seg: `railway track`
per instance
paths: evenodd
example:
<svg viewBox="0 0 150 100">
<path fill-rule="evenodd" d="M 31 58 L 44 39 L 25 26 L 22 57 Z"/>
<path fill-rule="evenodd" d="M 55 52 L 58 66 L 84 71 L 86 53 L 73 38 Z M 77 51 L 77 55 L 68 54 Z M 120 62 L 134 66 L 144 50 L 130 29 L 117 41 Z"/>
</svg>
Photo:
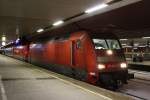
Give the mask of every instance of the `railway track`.
<svg viewBox="0 0 150 100">
<path fill-rule="evenodd" d="M 118 92 L 131 97 L 136 100 L 150 100 L 150 94 L 149 96 L 150 90 L 150 80 L 145 79 L 141 78 L 134 78 L 136 79 L 129 80 L 128 84 L 126 85 L 125 85 L 118 90 L 116 91 Z"/>
<path fill-rule="evenodd" d="M 134 80 L 130 80 L 130 81 L 142 84 L 149 85 L 150 87 L 150 80 L 147 80 L 139 78 L 135 78 Z"/>
<path fill-rule="evenodd" d="M 125 85 L 117 90 L 117 92 L 121 93 L 122 94 L 126 95 L 136 100 L 150 100 L 150 94 L 149 96 L 150 90 L 150 72 L 141 71 L 133 70 L 129 70 L 130 73 L 134 73 L 135 77 L 135 78 L 128 81 L 128 84 Z"/>
<path fill-rule="evenodd" d="M 146 98 L 144 98 L 133 94 L 122 91 L 118 91 L 118 92 L 126 95 L 136 100 L 149 100 Z"/>
<path fill-rule="evenodd" d="M 135 91 L 138 90 L 136 91 L 142 93 L 140 94 L 145 94 L 145 93 L 141 88 L 140 90 L 137 86 L 136 88 L 137 84 L 141 86 L 142 87 L 144 86 L 142 85 L 149 87 L 150 87 L 150 82 L 148 85 L 147 81 L 145 84 L 142 79 L 142 83 L 140 79 L 133 79 L 135 80 L 130 80 L 129 84 L 128 84 L 124 87 L 128 87 L 126 88 L 122 88 L 117 91 L 118 92 L 133 98 L 133 99 L 138 100 L 150 100 L 150 95 L 148 98 L 146 95 L 146 99 L 144 95 L 139 95 L 139 93 L 134 92 L 131 91 Z M 133 85 L 134 83 L 135 85 L 136 86 Z"/>
</svg>

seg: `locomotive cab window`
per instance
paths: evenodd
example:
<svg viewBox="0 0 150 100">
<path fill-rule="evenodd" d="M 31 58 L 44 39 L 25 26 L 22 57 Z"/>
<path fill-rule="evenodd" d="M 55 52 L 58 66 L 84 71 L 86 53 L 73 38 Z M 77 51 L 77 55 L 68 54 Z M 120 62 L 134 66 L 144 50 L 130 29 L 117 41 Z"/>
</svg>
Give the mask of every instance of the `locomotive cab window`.
<svg viewBox="0 0 150 100">
<path fill-rule="evenodd" d="M 104 39 L 93 39 L 94 45 L 95 45 L 95 49 L 108 49 L 106 42 Z"/>
<path fill-rule="evenodd" d="M 121 49 L 119 44 L 118 40 L 117 40 L 110 39 L 106 40 L 110 49 Z"/>
<path fill-rule="evenodd" d="M 94 45 L 95 45 L 95 49 L 121 49 L 120 45 L 119 44 L 118 40 L 112 39 L 93 39 Z"/>
</svg>

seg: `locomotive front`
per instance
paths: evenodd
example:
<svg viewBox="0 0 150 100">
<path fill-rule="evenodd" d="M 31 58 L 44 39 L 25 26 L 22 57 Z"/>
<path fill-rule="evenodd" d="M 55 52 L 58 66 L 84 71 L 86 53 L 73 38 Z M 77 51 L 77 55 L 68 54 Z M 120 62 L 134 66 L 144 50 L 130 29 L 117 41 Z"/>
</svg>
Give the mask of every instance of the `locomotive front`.
<svg viewBox="0 0 150 100">
<path fill-rule="evenodd" d="M 101 84 L 104 84 L 108 86 L 112 86 L 113 85 L 114 87 L 118 87 L 119 85 L 120 83 L 120 85 L 124 83 L 127 83 L 127 74 L 128 76 L 127 64 L 125 58 L 124 53 L 118 40 L 119 39 L 112 38 L 114 39 L 106 39 L 108 38 L 102 39 L 98 38 L 94 38 L 93 40 L 92 38 L 95 48 L 95 50 L 97 58 L 96 57 L 97 61 L 97 69 L 99 73 L 99 81 L 97 81 Z"/>
</svg>

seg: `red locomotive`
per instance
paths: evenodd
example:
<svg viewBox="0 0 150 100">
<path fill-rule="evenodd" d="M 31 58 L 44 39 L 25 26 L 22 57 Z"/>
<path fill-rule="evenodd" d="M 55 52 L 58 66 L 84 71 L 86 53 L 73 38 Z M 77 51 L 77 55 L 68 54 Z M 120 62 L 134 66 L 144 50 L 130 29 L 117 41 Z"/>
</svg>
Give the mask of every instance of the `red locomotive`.
<svg viewBox="0 0 150 100">
<path fill-rule="evenodd" d="M 125 57 L 123 51 L 119 42 L 115 35 L 111 34 L 107 34 L 107 33 L 95 35 L 86 31 L 80 31 L 69 34 L 58 35 L 42 36 L 43 37 L 37 36 L 38 37 L 31 39 L 33 40 L 29 43 L 25 43 L 20 45 L 7 46 L 5 49 L 7 55 L 11 55 L 8 53 L 7 49 L 11 48 L 13 54 L 11 54 L 13 57 L 21 59 L 30 62 L 30 63 L 43 66 L 49 69 L 57 72 L 63 74 L 94 84 L 100 84 L 106 86 L 117 86 L 119 82 L 120 83 L 127 83 L 127 78 L 128 74 L 126 60 L 125 62 Z"/>
</svg>

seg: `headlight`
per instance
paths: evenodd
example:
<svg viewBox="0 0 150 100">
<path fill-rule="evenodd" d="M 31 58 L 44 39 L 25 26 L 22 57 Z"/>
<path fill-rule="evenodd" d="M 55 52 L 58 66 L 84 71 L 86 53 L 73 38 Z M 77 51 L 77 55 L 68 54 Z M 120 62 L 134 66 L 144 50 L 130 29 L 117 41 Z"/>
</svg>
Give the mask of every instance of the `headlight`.
<svg viewBox="0 0 150 100">
<path fill-rule="evenodd" d="M 91 72 L 89 73 L 91 76 L 95 76 L 97 74 L 95 72 Z"/>
<path fill-rule="evenodd" d="M 120 66 L 122 68 L 127 68 L 127 64 L 125 63 L 121 63 Z"/>
<path fill-rule="evenodd" d="M 108 55 L 112 55 L 113 53 L 113 51 L 112 50 L 108 50 L 106 51 Z"/>
<path fill-rule="evenodd" d="M 100 70 L 105 69 L 105 65 L 102 64 L 98 64 L 98 69 Z"/>
</svg>

